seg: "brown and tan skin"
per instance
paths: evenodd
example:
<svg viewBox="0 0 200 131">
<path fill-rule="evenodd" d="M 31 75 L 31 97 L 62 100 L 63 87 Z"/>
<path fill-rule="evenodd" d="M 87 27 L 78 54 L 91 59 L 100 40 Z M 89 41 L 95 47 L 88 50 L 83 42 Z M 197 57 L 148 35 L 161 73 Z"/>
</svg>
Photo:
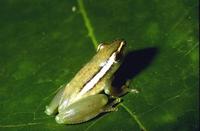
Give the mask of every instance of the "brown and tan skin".
<svg viewBox="0 0 200 131">
<path fill-rule="evenodd" d="M 123 41 L 123 46 L 121 40 L 117 40 L 110 44 L 106 44 L 106 43 L 103 44 L 101 49 L 99 49 L 98 53 L 80 70 L 71 81 L 65 88 L 63 95 L 63 97 L 60 103 L 61 105 L 67 98 L 68 100 L 68 104 L 64 106 L 66 106 L 69 105 L 74 102 L 80 99 L 78 97 L 76 100 L 76 97 L 87 82 L 91 80 L 99 71 L 102 67 L 99 65 L 103 64 L 101 63 L 107 61 L 108 59 L 113 53 L 118 51 L 120 53 L 125 43 Z M 82 98 L 92 95 L 96 94 L 104 90 L 104 81 L 100 81 L 94 86 L 96 87 L 92 89 L 81 97 Z M 116 65 L 118 68 L 119 63 L 115 63 L 111 68 L 115 69 L 113 70 L 112 70 L 111 74 L 108 75 L 110 76 L 117 70 Z M 103 75 L 106 76 L 106 75 L 107 74 Z M 61 107 L 60 110 L 62 110 Z M 106 79 L 108 79 L 107 77 Z"/>
<path fill-rule="evenodd" d="M 110 82 L 114 74 L 120 65 L 119 61 L 120 56 L 123 55 L 123 47 L 125 46 L 125 42 L 121 40 L 117 40 L 112 43 L 108 44 L 109 43 L 104 43 L 99 46 L 96 55 L 84 66 L 67 85 L 61 88 L 48 106 L 47 105 L 45 111 L 47 115 L 57 114 L 56 119 L 57 123 L 61 124 L 65 123 L 66 124 L 73 124 L 83 122 L 93 118 L 97 115 L 102 112 L 115 110 L 112 105 L 119 102 L 119 100 L 114 101 L 111 105 L 109 103 L 107 106 L 108 98 L 104 93 L 99 94 L 104 91 L 107 94 L 111 96 L 113 91 L 109 91 L 111 85 Z"/>
</svg>

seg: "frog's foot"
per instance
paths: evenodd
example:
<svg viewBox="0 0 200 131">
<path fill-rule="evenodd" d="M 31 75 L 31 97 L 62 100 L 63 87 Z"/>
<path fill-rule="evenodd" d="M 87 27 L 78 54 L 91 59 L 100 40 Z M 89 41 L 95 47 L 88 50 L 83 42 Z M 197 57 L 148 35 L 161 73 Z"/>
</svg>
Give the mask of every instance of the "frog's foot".
<svg viewBox="0 0 200 131">
<path fill-rule="evenodd" d="M 102 111 L 106 113 L 107 112 L 111 112 L 118 111 L 118 108 L 116 107 L 108 107 L 110 108 L 106 108 Z"/>
<path fill-rule="evenodd" d="M 129 89 L 128 92 L 136 94 L 138 94 L 140 92 L 136 89 Z"/>
<path fill-rule="evenodd" d="M 122 87 L 123 91 L 122 95 L 127 93 L 131 93 L 138 94 L 140 92 L 138 90 L 134 88 L 132 89 L 129 88 L 129 86 L 125 85 L 123 86 Z"/>
<path fill-rule="evenodd" d="M 103 112 L 111 112 L 116 111 L 119 109 L 116 107 L 114 107 L 115 105 L 121 102 L 121 98 L 116 98 L 116 99 L 107 105 L 103 110 Z"/>
<path fill-rule="evenodd" d="M 127 93 L 131 93 L 138 94 L 140 92 L 138 90 L 134 88 L 132 89 L 128 88 L 130 87 L 129 84 L 130 86 L 130 81 L 131 80 L 127 81 L 125 85 L 122 86 L 122 90 L 123 90 L 121 94 L 122 95 L 126 94 Z"/>
</svg>

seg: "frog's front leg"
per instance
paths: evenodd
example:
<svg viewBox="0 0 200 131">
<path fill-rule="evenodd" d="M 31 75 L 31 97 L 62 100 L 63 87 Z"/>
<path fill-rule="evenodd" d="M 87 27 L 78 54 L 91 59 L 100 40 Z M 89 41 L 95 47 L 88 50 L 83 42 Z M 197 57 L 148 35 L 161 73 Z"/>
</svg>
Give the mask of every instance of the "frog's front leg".
<svg viewBox="0 0 200 131">
<path fill-rule="evenodd" d="M 131 81 L 127 81 L 126 84 L 121 87 L 116 87 L 112 86 L 111 82 L 112 84 L 112 81 L 110 80 L 108 80 L 105 85 L 104 90 L 105 93 L 111 96 L 115 97 L 119 97 L 123 95 L 125 95 L 125 94 L 130 92 L 131 93 L 138 93 L 140 92 L 136 89 L 131 89 L 129 88 L 130 82 Z"/>
<path fill-rule="evenodd" d="M 46 113 L 48 115 L 52 115 L 57 113 L 58 111 L 58 106 L 63 94 L 65 87 L 65 85 L 62 85 L 57 93 L 48 106 L 46 106 L 45 114 Z"/>
<path fill-rule="evenodd" d="M 57 123 L 62 124 L 75 124 L 84 122 L 89 120 L 95 117 L 101 113 L 104 112 L 113 111 L 117 109 L 112 107 L 108 103 L 108 97 L 104 94 L 97 94 L 95 95 L 89 96 L 85 98 L 81 99 L 74 103 L 68 106 L 65 111 L 61 112 L 57 115 L 55 119 L 56 119 Z"/>
</svg>

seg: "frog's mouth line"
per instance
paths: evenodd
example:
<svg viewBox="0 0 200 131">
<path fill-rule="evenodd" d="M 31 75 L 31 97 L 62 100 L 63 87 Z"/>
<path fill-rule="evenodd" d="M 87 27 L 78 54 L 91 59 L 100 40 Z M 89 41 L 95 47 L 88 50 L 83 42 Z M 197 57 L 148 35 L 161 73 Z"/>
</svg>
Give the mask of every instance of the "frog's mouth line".
<svg viewBox="0 0 200 131">
<path fill-rule="evenodd" d="M 118 47 L 117 52 L 121 52 L 126 44 L 126 42 L 125 41 L 121 41 L 119 48 Z"/>
</svg>

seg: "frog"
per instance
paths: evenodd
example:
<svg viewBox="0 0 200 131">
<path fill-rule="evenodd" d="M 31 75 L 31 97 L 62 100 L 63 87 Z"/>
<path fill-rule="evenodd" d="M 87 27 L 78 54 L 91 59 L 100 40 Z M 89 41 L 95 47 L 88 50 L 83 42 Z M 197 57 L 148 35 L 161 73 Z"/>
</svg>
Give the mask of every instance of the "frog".
<svg viewBox="0 0 200 131">
<path fill-rule="evenodd" d="M 112 81 L 114 77 L 114 74 L 117 70 L 121 64 L 124 54 L 124 50 L 126 43 L 124 40 L 116 40 L 110 43 L 100 43 L 97 49 L 97 52 L 88 63 L 85 64 L 80 70 L 72 79 L 69 83 L 60 88 L 60 89 L 50 103 L 46 108 L 45 113 L 48 115 L 56 115 L 55 119 L 58 124 L 76 124 L 85 122 L 90 120 L 102 113 L 114 111 L 118 110 L 115 105 L 121 102 L 120 96 L 128 92 L 132 92 L 134 90 L 129 89 L 127 84 L 123 85 L 122 90 L 114 91 L 118 89 L 112 87 Z"/>
</svg>

